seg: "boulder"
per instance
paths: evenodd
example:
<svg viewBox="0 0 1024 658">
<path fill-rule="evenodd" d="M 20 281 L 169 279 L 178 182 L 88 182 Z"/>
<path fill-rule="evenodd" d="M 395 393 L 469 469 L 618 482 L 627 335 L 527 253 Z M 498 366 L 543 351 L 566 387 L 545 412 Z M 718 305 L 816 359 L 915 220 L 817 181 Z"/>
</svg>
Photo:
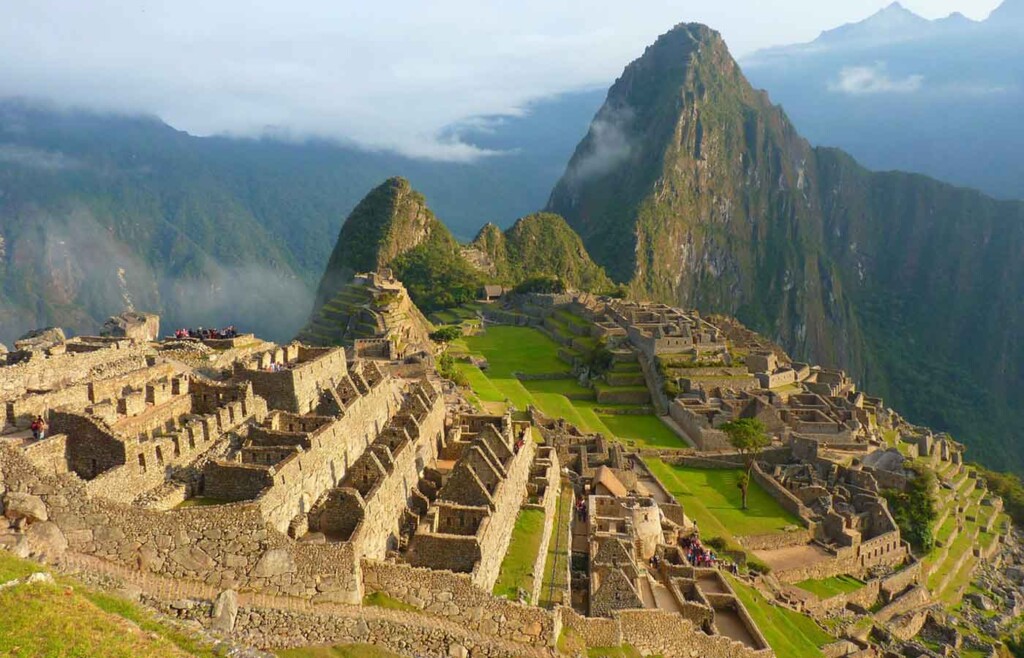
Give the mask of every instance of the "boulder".
<svg viewBox="0 0 1024 658">
<path fill-rule="evenodd" d="M 187 570 L 200 573 L 204 573 L 212 569 L 216 564 L 214 560 L 204 551 L 200 548 L 193 546 L 183 546 L 176 549 L 170 553 L 170 558 Z"/>
<path fill-rule="evenodd" d="M 31 554 L 51 560 L 59 559 L 67 551 L 68 541 L 59 527 L 51 521 L 45 521 L 31 524 L 26 534 Z"/>
<path fill-rule="evenodd" d="M 51 327 L 50 328 L 38 329 L 29 332 L 14 342 L 15 349 L 19 351 L 40 351 L 47 350 L 66 343 L 66 336 L 61 328 Z"/>
<path fill-rule="evenodd" d="M 135 341 L 146 342 L 158 340 L 160 336 L 160 318 L 156 315 L 131 311 L 127 311 L 119 315 L 111 317 L 105 322 L 101 332 L 102 336 L 122 338 L 127 338 Z"/>
<path fill-rule="evenodd" d="M 236 591 L 228 589 L 221 592 L 215 600 L 212 612 L 212 628 L 217 631 L 224 633 L 230 633 L 234 628 L 238 613 L 238 597 Z"/>
<path fill-rule="evenodd" d="M 8 492 L 4 498 L 4 515 L 13 522 L 22 519 L 30 521 L 48 521 L 48 513 L 45 505 L 39 497 L 31 494 L 15 492 Z"/>
<path fill-rule="evenodd" d="M 281 548 L 267 550 L 256 564 L 253 574 L 256 577 L 265 578 L 269 578 L 287 573 L 292 573 L 296 571 L 296 566 L 290 553 L 287 549 Z"/>
<path fill-rule="evenodd" d="M 990 611 L 995 609 L 995 604 L 991 599 L 983 594 L 977 593 L 970 593 L 965 598 L 976 608 L 983 611 Z"/>
</svg>

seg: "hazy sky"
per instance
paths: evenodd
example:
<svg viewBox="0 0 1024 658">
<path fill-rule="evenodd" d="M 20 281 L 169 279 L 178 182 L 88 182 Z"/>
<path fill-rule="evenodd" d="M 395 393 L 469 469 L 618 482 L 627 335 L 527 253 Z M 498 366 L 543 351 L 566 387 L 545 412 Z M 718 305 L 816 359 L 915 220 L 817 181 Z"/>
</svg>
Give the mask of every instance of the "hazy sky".
<svg viewBox="0 0 1024 658">
<path fill-rule="evenodd" d="M 7 0 L 0 11 L 0 96 L 28 96 L 92 108 L 156 114 L 177 128 L 196 134 L 261 134 L 269 128 L 299 136 L 314 135 L 349 140 L 371 147 L 393 148 L 418 157 L 472 158 L 473 150 L 461 144 L 439 143 L 435 137 L 442 126 L 475 115 L 516 112 L 527 101 L 563 91 L 608 84 L 659 35 L 678 22 L 701 21 L 721 31 L 737 56 L 765 46 L 813 40 L 822 30 L 865 18 L 889 3 L 885 0 L 517 0 L 510 2 L 395 0 L 375 2 L 364 0 L 174 0 Z M 931 19 L 959 10 L 974 19 L 984 19 L 1000 0 L 906 0 L 903 5 Z"/>
</svg>

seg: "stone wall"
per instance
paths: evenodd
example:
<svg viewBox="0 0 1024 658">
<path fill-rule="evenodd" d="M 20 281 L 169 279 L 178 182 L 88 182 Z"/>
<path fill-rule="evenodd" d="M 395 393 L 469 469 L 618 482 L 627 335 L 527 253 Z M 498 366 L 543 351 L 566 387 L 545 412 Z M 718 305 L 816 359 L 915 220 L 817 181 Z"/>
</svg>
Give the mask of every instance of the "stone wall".
<svg viewBox="0 0 1024 658">
<path fill-rule="evenodd" d="M 789 547 L 808 544 L 814 537 L 814 531 L 807 528 L 789 532 L 779 532 L 760 535 L 750 535 L 737 537 L 745 549 L 754 551 L 773 550 Z"/>
<path fill-rule="evenodd" d="M 650 393 L 647 388 L 626 389 L 612 388 L 599 388 L 596 389 L 596 399 L 598 403 L 607 404 L 644 405 L 651 403 L 651 398 Z"/>
<path fill-rule="evenodd" d="M 405 444 L 396 455 L 386 477 L 365 497 L 362 521 L 356 529 L 351 539 L 359 555 L 382 560 L 389 548 L 395 551 L 400 533 L 399 523 L 413 489 L 416 485 L 426 465 L 432 463 L 437 456 L 439 440 L 444 431 L 445 410 L 443 398 L 438 394 L 420 421 L 415 441 Z"/>
<path fill-rule="evenodd" d="M 267 526 L 257 506 L 247 503 L 189 508 L 162 512 L 116 503 L 89 495 L 83 482 L 72 474 L 56 476 L 41 474 L 18 450 L 0 447 L 0 480 L 7 489 L 37 495 L 47 507 L 49 517 L 66 537 L 69 551 L 99 558 L 122 566 L 173 578 L 203 582 L 214 587 L 244 589 L 321 601 L 359 602 L 362 596 L 357 564 L 351 545 L 297 543 Z"/>
<path fill-rule="evenodd" d="M 922 563 L 912 557 L 910 563 L 904 568 L 894 573 L 882 578 L 880 582 L 880 594 L 888 600 L 894 599 L 894 597 L 908 588 L 919 583 L 922 575 Z"/>
<path fill-rule="evenodd" d="M 25 446 L 24 451 L 25 457 L 37 468 L 43 473 L 49 475 L 56 475 L 68 473 L 67 446 L 67 434 L 56 434 L 47 437 L 41 441 L 35 442 Z"/>
<path fill-rule="evenodd" d="M 74 438 L 69 445 L 69 466 L 80 475 L 88 475 L 93 464 L 83 461 L 97 458 L 97 449 L 110 450 L 112 454 L 123 454 L 121 464 L 104 470 L 87 482 L 86 487 L 91 495 L 125 503 L 130 502 L 146 492 L 164 483 L 171 468 L 190 464 L 203 455 L 227 447 L 226 435 L 237 431 L 253 420 L 259 421 L 267 413 L 262 399 L 249 397 L 248 401 L 233 401 L 218 409 L 217 413 L 192 418 L 173 434 L 153 437 L 142 441 L 137 438 L 121 439 L 83 433 L 69 429 L 62 430 Z M 85 428 L 88 418 L 78 417 L 78 429 Z M 82 439 L 88 435 L 88 441 Z"/>
<path fill-rule="evenodd" d="M 127 463 L 127 453 L 125 443 L 114 438 L 112 428 L 80 413 L 56 411 L 50 415 L 51 431 L 74 437 L 73 441 L 68 444 L 67 460 L 69 469 L 83 477 L 90 478 L 108 470 Z"/>
<path fill-rule="evenodd" d="M 10 400 L 24 395 L 29 389 L 46 390 L 66 388 L 98 378 L 96 371 L 101 368 L 104 376 L 111 377 L 123 372 L 145 368 L 152 351 L 148 347 L 131 345 L 130 341 L 111 342 L 107 348 L 83 352 L 68 352 L 61 354 L 0 367 L 0 398 Z"/>
<path fill-rule="evenodd" d="M 655 654 L 667 656 L 699 656 L 703 658 L 766 658 L 775 655 L 765 642 L 763 649 L 755 650 L 723 636 L 707 636 L 691 622 L 672 613 L 658 610 L 628 610 L 614 613 L 621 626 L 623 643 L 631 645 L 645 655 Z"/>
<path fill-rule="evenodd" d="M 881 579 L 875 579 L 868 582 L 857 591 L 842 593 L 832 597 L 815 601 L 806 601 L 804 607 L 807 612 L 819 615 L 825 615 L 837 613 L 845 609 L 848 604 L 852 604 L 863 609 L 869 609 L 878 598 L 881 584 Z"/>
<path fill-rule="evenodd" d="M 543 609 L 492 596 L 489 589 L 483 589 L 474 584 L 468 575 L 371 560 L 362 560 L 363 587 L 366 593 L 380 592 L 430 614 L 456 622 L 468 629 L 496 637 L 538 647 L 553 645 L 561 628 L 560 620 L 554 614 Z"/>
<path fill-rule="evenodd" d="M 468 633 L 452 624 L 444 624 L 409 613 L 382 610 L 377 611 L 354 607 L 348 610 L 302 611 L 263 607 L 241 607 L 238 611 L 233 636 L 246 645 L 270 650 L 314 645 L 369 644 L 402 655 L 424 658 L 450 658 L 454 656 L 485 656 L 493 658 L 515 658 L 548 655 L 545 651 L 513 643 L 496 641 L 478 633 Z M 211 618 L 206 615 L 196 615 L 196 622 L 210 624 Z M 172 607 L 166 612 L 175 613 Z"/>
<path fill-rule="evenodd" d="M 282 357 L 277 350 L 269 360 L 265 354 L 249 365 L 235 364 L 235 376 L 252 382 L 256 394 L 266 399 L 270 408 L 304 414 L 312 411 L 319 401 L 321 391 L 332 388 L 332 383 L 339 380 L 347 374 L 347 359 L 343 348 L 312 348 L 290 345 L 284 349 Z M 258 369 L 271 363 L 283 366 L 283 370 L 274 372 Z"/>
<path fill-rule="evenodd" d="M 473 573 L 473 582 L 488 591 L 492 589 L 499 575 L 500 567 L 506 553 L 520 508 L 525 500 L 530 467 L 536 450 L 536 444 L 527 436 L 525 441 L 508 466 L 507 473 L 494 498 L 494 507 L 491 514 L 483 523 L 478 536 L 482 553 L 480 561 Z"/>
<path fill-rule="evenodd" d="M 921 607 L 927 604 L 932 600 L 926 588 L 921 585 L 917 585 L 912 588 L 879 610 L 873 615 L 875 619 L 885 622 L 896 616 L 913 609 Z"/>
<path fill-rule="evenodd" d="M 544 522 L 540 541 L 532 570 L 532 574 L 543 574 L 546 562 L 549 544 L 554 531 L 554 525 L 557 517 L 556 510 L 560 492 L 560 466 L 555 449 L 546 449 L 538 452 L 538 461 L 543 458 L 547 461 L 547 467 L 543 477 L 545 489 L 543 499 L 539 505 L 524 505 L 524 508 L 539 509 L 544 512 Z M 536 605 L 540 600 L 543 577 L 534 577 L 530 601 Z"/>
<path fill-rule="evenodd" d="M 0 404 L 8 417 L 6 421 L 19 428 L 25 429 L 29 427 L 36 416 L 49 417 L 50 410 L 58 408 L 81 411 L 91 404 L 90 387 L 86 384 L 82 384 L 40 394 L 29 394 L 16 399 L 10 400 L 5 404 Z"/>
<path fill-rule="evenodd" d="M 798 518 L 805 527 L 810 527 L 814 524 L 811 520 L 813 513 L 799 499 L 786 489 L 774 478 L 764 473 L 760 465 L 755 462 L 752 471 L 752 479 L 786 510 Z"/>
<path fill-rule="evenodd" d="M 587 647 L 618 647 L 623 644 L 621 624 L 617 618 L 608 618 L 586 617 L 579 614 L 569 607 L 561 607 L 558 611 L 561 616 L 563 629 L 580 638 Z"/>
<path fill-rule="evenodd" d="M 272 468 L 273 484 L 256 500 L 268 522 L 281 532 L 286 532 L 293 519 L 308 512 L 321 495 L 341 482 L 350 466 L 359 458 L 399 407 L 400 383 L 392 378 L 385 378 L 366 394 L 354 399 L 337 421 L 320 429 L 310 437 L 311 445 L 309 450 L 297 454 Z"/>
<path fill-rule="evenodd" d="M 677 400 L 673 400 L 668 406 L 669 415 L 683 430 L 697 448 L 702 451 L 723 450 L 731 449 L 731 445 L 726 434 L 720 430 L 711 428 L 707 421 L 687 408 Z"/>
</svg>

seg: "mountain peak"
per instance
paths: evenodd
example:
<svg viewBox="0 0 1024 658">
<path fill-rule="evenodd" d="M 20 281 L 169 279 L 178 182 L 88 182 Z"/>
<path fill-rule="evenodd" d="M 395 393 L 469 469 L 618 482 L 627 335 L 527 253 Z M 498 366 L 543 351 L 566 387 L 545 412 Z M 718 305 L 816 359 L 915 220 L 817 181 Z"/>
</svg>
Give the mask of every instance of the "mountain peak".
<svg viewBox="0 0 1024 658">
<path fill-rule="evenodd" d="M 1017 30 L 1024 30 L 1024 0 L 1005 0 L 1002 4 L 993 11 L 987 20 L 986 23 L 1000 27 L 1013 28 Z"/>
<path fill-rule="evenodd" d="M 846 24 L 837 28 L 823 32 L 816 43 L 825 43 L 874 40 L 881 39 L 888 41 L 901 38 L 912 38 L 932 25 L 932 22 L 908 9 L 899 2 L 894 2 L 862 21 Z"/>
<path fill-rule="evenodd" d="M 387 267 L 399 256 L 435 236 L 455 244 L 447 228 L 434 215 L 427 205 L 424 196 L 416 191 L 407 179 L 400 177 L 391 177 L 369 192 L 352 211 L 343 224 L 337 242 L 318 290 L 314 311 L 329 300 L 340 288 L 348 284 L 355 273 Z"/>
</svg>

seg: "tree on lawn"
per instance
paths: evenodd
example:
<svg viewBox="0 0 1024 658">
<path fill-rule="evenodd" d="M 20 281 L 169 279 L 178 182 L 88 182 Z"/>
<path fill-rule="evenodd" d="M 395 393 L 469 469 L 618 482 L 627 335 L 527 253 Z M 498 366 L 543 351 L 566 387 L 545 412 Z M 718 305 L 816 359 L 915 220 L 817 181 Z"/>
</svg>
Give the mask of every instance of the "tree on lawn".
<svg viewBox="0 0 1024 658">
<path fill-rule="evenodd" d="M 462 336 L 462 331 L 460 327 L 456 326 L 444 326 L 430 333 L 429 338 L 433 341 L 438 343 L 445 344 L 455 340 Z"/>
<path fill-rule="evenodd" d="M 747 510 L 748 492 L 753 466 L 763 449 L 771 445 L 771 439 L 766 432 L 766 428 L 760 420 L 749 418 L 744 418 L 724 424 L 721 428 L 727 435 L 731 444 L 742 456 L 745 464 L 745 471 L 739 478 L 738 484 L 742 494 L 742 509 Z"/>
</svg>

